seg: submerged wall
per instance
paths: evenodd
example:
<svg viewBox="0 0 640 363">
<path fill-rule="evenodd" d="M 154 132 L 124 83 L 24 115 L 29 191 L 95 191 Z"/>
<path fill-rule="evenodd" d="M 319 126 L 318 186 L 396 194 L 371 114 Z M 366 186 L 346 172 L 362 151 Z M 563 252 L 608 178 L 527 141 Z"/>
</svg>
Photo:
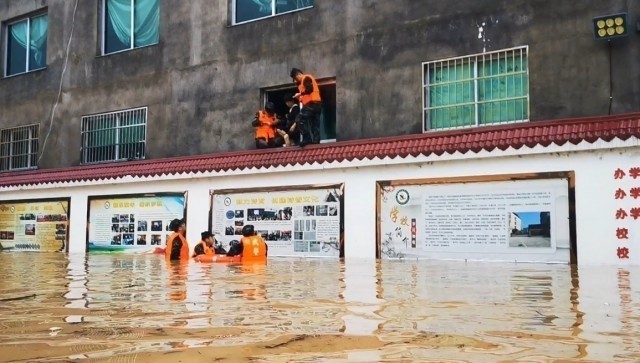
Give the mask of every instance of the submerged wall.
<svg viewBox="0 0 640 363">
<path fill-rule="evenodd" d="M 143 106 L 149 107 L 146 159 L 250 149 L 255 145 L 250 120 L 263 102 L 264 89 L 293 85 L 287 74 L 293 65 L 322 78 L 336 78 L 336 99 L 337 137 L 338 141 L 422 132 L 422 63 L 521 46 L 529 46 L 530 117 L 532 121 L 603 114 L 609 111 L 609 76 L 615 85 L 611 113 L 637 112 L 640 97 L 639 36 L 634 28 L 640 5 L 636 0 L 583 0 L 578 3 L 565 1 L 494 0 L 490 1 L 460 0 L 454 5 L 440 0 L 352 1 L 315 1 L 312 8 L 230 27 L 231 1 L 190 0 L 162 0 L 160 7 L 160 42 L 156 45 L 104 56 L 100 52 L 101 37 L 99 1 L 79 1 L 74 17 L 75 1 L 61 0 L 20 1 L 7 0 L 0 2 L 0 21 L 4 25 L 22 16 L 46 9 L 49 19 L 47 69 L 0 80 L 0 128 L 40 124 L 40 168 L 66 167 L 80 164 L 81 116 Z M 613 41 L 610 75 L 607 43 L 593 40 L 592 17 L 628 11 L 631 27 L 629 37 Z M 63 90 L 58 103 L 58 88 Z"/>
<path fill-rule="evenodd" d="M 554 178 L 558 175 L 569 175 L 566 210 L 570 220 L 560 228 L 553 227 L 563 221 L 552 220 L 552 233 L 559 229 L 567 233 L 572 230 L 571 223 L 575 221 L 575 232 L 571 231 L 570 239 L 576 239 L 574 252 L 580 265 L 610 264 L 615 265 L 640 265 L 640 214 L 640 168 L 640 144 L 635 137 L 624 141 L 617 140 L 603 142 L 542 146 L 528 148 L 487 151 L 476 153 L 444 155 L 349 161 L 299 166 L 274 167 L 266 169 L 139 178 L 133 177 L 96 182 L 75 182 L 67 184 L 14 187 L 5 187 L 0 196 L 2 200 L 22 200 L 46 198 L 70 198 L 69 253 L 84 253 L 86 248 L 88 211 L 87 204 L 89 196 L 170 192 L 187 192 L 186 214 L 188 222 L 187 237 L 192 246 L 200 239 L 199 233 L 210 225 L 211 190 L 258 188 L 267 192 L 284 186 L 294 190 L 298 186 L 344 184 L 344 234 L 346 259 L 376 258 L 378 233 L 386 232 L 377 228 L 381 208 L 378 188 L 386 181 L 395 181 L 400 185 L 408 181 L 438 180 L 438 184 L 467 181 L 469 177 L 477 178 L 473 183 L 462 184 L 460 191 L 468 191 L 494 179 L 512 180 L 534 178 Z M 553 258 L 545 258 L 543 254 L 517 250 L 517 254 L 493 253 L 481 253 L 462 248 L 445 253 L 428 253 L 416 257 L 429 258 L 466 260 L 569 262 L 569 253 L 563 253 Z M 575 219 L 573 213 L 571 193 L 575 195 Z M 567 249 L 566 239 L 555 247 Z"/>
</svg>

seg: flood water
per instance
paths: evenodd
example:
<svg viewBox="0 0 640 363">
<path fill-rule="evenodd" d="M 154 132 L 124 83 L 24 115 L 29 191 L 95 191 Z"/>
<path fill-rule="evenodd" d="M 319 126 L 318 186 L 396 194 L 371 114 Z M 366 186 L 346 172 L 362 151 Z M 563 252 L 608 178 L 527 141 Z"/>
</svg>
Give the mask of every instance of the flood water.
<svg viewBox="0 0 640 363">
<path fill-rule="evenodd" d="M 242 266 L 190 263 L 185 266 L 168 266 L 161 255 L 105 255 L 73 256 L 39 253 L 0 253 L 0 362 L 323 362 L 503 362 L 640 361 L 640 268 L 574 268 L 564 265 L 419 261 L 343 262 L 332 260 L 271 259 L 267 266 Z"/>
</svg>

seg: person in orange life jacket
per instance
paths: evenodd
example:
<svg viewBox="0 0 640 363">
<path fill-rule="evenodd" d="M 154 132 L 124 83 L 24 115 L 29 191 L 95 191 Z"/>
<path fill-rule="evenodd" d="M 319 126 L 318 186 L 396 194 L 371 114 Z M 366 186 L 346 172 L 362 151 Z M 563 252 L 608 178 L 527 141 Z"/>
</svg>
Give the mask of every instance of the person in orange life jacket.
<svg viewBox="0 0 640 363">
<path fill-rule="evenodd" d="M 287 135 L 290 141 L 290 145 L 299 145 L 301 137 L 300 131 L 298 129 L 295 120 L 300 111 L 300 107 L 298 102 L 293 98 L 294 94 L 293 93 L 289 93 L 284 96 L 284 100 L 285 104 L 289 110 L 285 117 L 283 128 Z"/>
<path fill-rule="evenodd" d="M 297 117 L 296 122 L 298 128 L 302 136 L 302 140 L 299 146 L 304 146 L 310 143 L 316 144 L 320 142 L 320 117 L 322 105 L 320 91 L 316 81 L 314 77 L 308 74 L 304 74 L 300 69 L 292 68 L 290 75 L 297 85 L 298 91 L 293 97 L 299 101 L 302 105 L 300 112 Z"/>
<path fill-rule="evenodd" d="M 275 113 L 275 105 L 271 102 L 267 102 L 265 106 L 264 110 L 259 110 L 256 114 L 254 121 L 252 122 L 252 126 L 256 127 L 255 134 L 256 148 L 260 149 L 263 148 L 277 147 L 283 145 L 283 141 L 279 134 L 276 132 L 276 128 L 279 123 L 279 120 Z"/>
<path fill-rule="evenodd" d="M 195 246 L 194 251 L 192 257 L 195 257 L 199 255 L 207 255 L 222 254 L 226 254 L 226 251 L 222 247 L 215 243 L 215 238 L 214 234 L 209 231 L 205 231 L 201 233 L 201 241 Z"/>
<path fill-rule="evenodd" d="M 243 237 L 239 243 L 231 246 L 230 250 L 227 254 L 227 256 L 234 256 L 240 254 L 242 255 L 242 262 L 262 262 L 266 261 L 268 252 L 268 246 L 262 237 L 257 235 L 253 225 L 245 225 L 242 230 Z"/>
<path fill-rule="evenodd" d="M 189 247 L 185 237 L 186 229 L 186 224 L 184 219 L 175 219 L 170 222 L 169 228 L 175 233 L 171 234 L 167 240 L 167 243 L 165 251 L 166 260 L 177 260 L 184 261 L 189 259 Z"/>
</svg>

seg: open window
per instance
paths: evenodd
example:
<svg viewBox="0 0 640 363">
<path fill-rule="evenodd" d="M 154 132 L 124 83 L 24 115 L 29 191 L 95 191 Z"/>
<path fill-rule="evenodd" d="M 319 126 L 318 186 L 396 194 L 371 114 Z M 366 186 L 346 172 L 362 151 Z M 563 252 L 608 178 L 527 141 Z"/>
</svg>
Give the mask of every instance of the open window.
<svg viewBox="0 0 640 363">
<path fill-rule="evenodd" d="M 332 142 L 336 142 L 336 82 L 334 77 L 327 79 L 316 79 L 320 90 L 322 101 L 322 111 L 320 119 L 320 133 L 321 143 Z M 284 101 L 284 96 L 288 93 L 295 93 L 298 91 L 292 83 L 288 85 L 275 87 L 271 88 L 263 89 L 264 99 L 264 103 L 269 102 L 273 102 L 276 106 L 276 113 L 279 115 L 285 115 L 288 111 Z"/>
</svg>

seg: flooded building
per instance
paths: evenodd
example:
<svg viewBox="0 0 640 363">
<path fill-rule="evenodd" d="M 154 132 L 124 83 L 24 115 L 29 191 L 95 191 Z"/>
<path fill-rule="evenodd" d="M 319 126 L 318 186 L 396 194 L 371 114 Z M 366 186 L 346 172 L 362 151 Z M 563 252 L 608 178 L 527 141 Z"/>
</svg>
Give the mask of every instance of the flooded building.
<svg viewBox="0 0 640 363">
<path fill-rule="evenodd" d="M 31 2 L 8 0 L 0 4 L 3 40 L 0 91 L 0 127 L 2 131 L 2 170 L 43 169 L 136 159 L 151 159 L 252 149 L 254 136 L 250 121 L 267 100 L 275 102 L 279 113 L 286 112 L 282 96 L 294 87 L 288 71 L 295 66 L 317 77 L 323 100 L 321 139 L 326 142 L 401 135 L 506 123 L 560 119 L 637 111 L 640 103 L 640 48 L 636 24 L 640 3 L 630 0 L 568 2 L 552 1 L 460 1 L 454 5 L 440 1 L 367 2 L 292 0 L 167 1 L 163 0 L 101 1 L 93 2 L 50 0 Z M 599 41 L 594 17 L 622 14 L 609 20 L 623 23 L 604 28 L 623 27 L 625 36 Z"/>
</svg>

